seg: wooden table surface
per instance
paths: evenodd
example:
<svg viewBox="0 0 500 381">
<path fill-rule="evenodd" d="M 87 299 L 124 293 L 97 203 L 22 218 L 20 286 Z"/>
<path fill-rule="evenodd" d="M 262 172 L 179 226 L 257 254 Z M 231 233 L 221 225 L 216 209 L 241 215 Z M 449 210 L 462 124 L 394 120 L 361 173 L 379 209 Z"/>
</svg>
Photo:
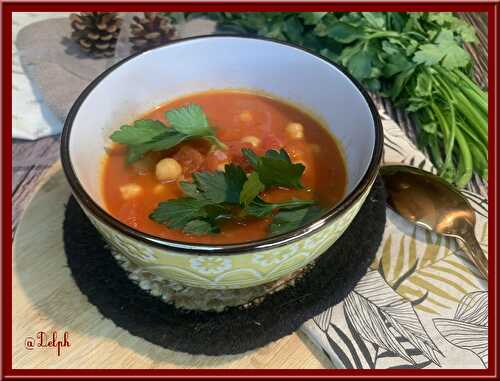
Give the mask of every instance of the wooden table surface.
<svg viewBox="0 0 500 381">
<path fill-rule="evenodd" d="M 59 135 L 51 137 L 43 138 L 36 141 L 26 141 L 14 139 L 13 144 L 13 179 L 12 184 L 13 206 L 13 234 L 22 212 L 31 196 L 33 189 L 42 173 L 54 163 L 59 158 Z M 472 24 L 476 30 L 479 41 L 477 45 L 468 48 L 474 60 L 474 70 L 476 79 L 483 85 L 487 85 L 487 17 L 485 13 L 462 13 L 461 16 Z M 415 142 L 414 126 L 405 113 L 392 107 L 390 102 L 377 96 L 372 96 L 378 106 L 383 107 L 387 112 L 405 131 L 411 139 Z M 487 187 L 475 178 L 468 187 L 483 194 L 487 194 Z"/>
</svg>

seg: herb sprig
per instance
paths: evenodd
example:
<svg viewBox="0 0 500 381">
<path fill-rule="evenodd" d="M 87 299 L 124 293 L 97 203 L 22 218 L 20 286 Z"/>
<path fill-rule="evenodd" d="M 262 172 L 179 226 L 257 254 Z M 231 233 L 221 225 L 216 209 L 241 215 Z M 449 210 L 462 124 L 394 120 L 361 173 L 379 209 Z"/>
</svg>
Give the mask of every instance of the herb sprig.
<svg viewBox="0 0 500 381">
<path fill-rule="evenodd" d="M 180 184 L 185 196 L 180 198 L 161 202 L 158 206 L 150 215 L 151 219 L 172 229 L 179 229 L 190 234 L 199 235 L 220 233 L 220 221 L 250 216 L 260 218 L 274 215 L 268 231 L 272 234 L 277 234 L 294 229 L 316 217 L 322 211 L 313 201 L 293 199 L 282 203 L 268 203 L 259 196 L 262 192 L 274 186 L 280 186 L 295 189 L 303 188 L 300 178 L 304 170 L 304 165 L 292 163 L 286 151 L 268 150 L 263 156 L 259 156 L 249 149 L 244 149 L 243 153 L 254 169 L 248 176 L 240 166 L 233 164 L 225 165 L 225 171 L 203 172 L 196 172 L 192 174 L 193 182 L 182 181 Z"/>
<path fill-rule="evenodd" d="M 208 140 L 220 148 L 227 149 L 227 147 L 216 137 L 215 132 L 210 125 L 207 117 L 202 108 L 196 104 L 189 104 L 189 105 L 165 112 L 165 116 L 171 127 L 169 128 L 160 121 L 156 120 L 144 119 L 135 121 L 132 125 L 123 125 L 110 136 L 111 140 L 117 143 L 127 145 L 127 162 L 130 164 L 142 158 L 147 152 L 154 151 L 160 151 L 170 149 L 184 141 L 196 138 L 203 138 Z"/>
</svg>

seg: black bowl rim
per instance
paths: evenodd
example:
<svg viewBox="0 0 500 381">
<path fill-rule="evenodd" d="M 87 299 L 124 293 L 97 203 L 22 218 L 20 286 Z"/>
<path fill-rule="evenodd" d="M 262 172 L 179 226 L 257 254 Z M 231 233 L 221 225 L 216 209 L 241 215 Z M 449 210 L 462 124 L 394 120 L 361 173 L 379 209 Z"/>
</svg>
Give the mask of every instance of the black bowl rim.
<svg viewBox="0 0 500 381">
<path fill-rule="evenodd" d="M 304 238 L 321 229 L 351 206 L 361 197 L 376 178 L 382 157 L 383 145 L 383 131 L 381 119 L 375 106 L 367 92 L 358 81 L 349 74 L 346 69 L 306 48 L 287 42 L 265 37 L 234 34 L 209 34 L 175 40 L 161 46 L 146 51 L 133 54 L 116 63 L 104 71 L 87 86 L 78 97 L 71 108 L 65 121 L 61 137 L 61 144 L 60 153 L 63 170 L 75 196 L 95 217 L 103 223 L 110 226 L 119 232 L 131 238 L 160 249 L 196 255 L 202 255 L 213 254 L 222 255 L 241 254 L 276 248 Z M 71 164 L 69 150 L 69 141 L 74 120 L 82 104 L 96 86 L 113 71 L 130 60 L 154 50 L 159 49 L 193 40 L 201 40 L 209 38 L 228 38 L 261 40 L 287 46 L 304 52 L 322 60 L 343 73 L 355 86 L 361 93 L 368 105 L 373 119 L 375 131 L 375 143 L 370 163 L 363 177 L 356 187 L 339 203 L 319 218 L 302 227 L 286 233 L 258 240 L 232 244 L 223 244 L 219 245 L 196 243 L 191 243 L 160 238 L 137 230 L 123 223 L 112 216 L 97 204 L 85 190 L 77 177 Z"/>
</svg>

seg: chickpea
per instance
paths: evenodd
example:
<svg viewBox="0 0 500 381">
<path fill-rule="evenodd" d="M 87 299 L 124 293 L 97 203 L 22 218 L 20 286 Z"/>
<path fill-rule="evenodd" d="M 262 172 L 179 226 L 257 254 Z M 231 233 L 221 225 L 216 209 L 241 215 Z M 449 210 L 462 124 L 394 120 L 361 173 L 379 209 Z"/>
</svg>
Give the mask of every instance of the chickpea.
<svg viewBox="0 0 500 381">
<path fill-rule="evenodd" d="M 253 119 L 253 117 L 250 111 L 246 110 L 239 114 L 239 118 L 241 122 L 247 123 L 251 122 Z"/>
<path fill-rule="evenodd" d="M 143 192 L 143 188 L 139 185 L 135 183 L 130 183 L 120 187 L 120 191 L 121 195 L 124 200 L 128 200 L 137 197 Z"/>
<path fill-rule="evenodd" d="M 178 179 L 182 173 L 182 168 L 180 164 L 175 159 L 169 158 L 165 158 L 161 160 L 156 164 L 156 175 L 157 179 L 161 182 L 167 182 L 174 181 Z"/>
<path fill-rule="evenodd" d="M 289 123 L 286 127 L 286 131 L 289 136 L 293 139 L 302 139 L 304 136 L 304 129 L 302 124 L 293 122 L 294 123 Z"/>
<path fill-rule="evenodd" d="M 261 140 L 258 138 L 254 136 L 246 136 L 241 139 L 241 142 L 245 143 L 249 143 L 251 145 L 255 148 L 256 148 L 261 145 Z"/>
</svg>

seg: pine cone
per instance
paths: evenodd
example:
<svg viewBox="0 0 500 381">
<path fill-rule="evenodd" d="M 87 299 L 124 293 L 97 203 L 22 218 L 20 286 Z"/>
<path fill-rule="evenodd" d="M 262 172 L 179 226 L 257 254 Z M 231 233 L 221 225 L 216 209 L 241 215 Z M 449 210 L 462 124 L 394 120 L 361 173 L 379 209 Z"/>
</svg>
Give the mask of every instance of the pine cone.
<svg viewBox="0 0 500 381">
<path fill-rule="evenodd" d="M 155 12 L 144 12 L 144 18 L 140 18 L 136 16 L 132 17 L 134 22 L 130 25 L 131 36 L 129 40 L 132 44 L 132 51 L 135 52 L 144 51 L 157 46 L 165 44 L 175 36 L 175 27 L 173 26 L 169 17 L 161 15 Z"/>
<path fill-rule="evenodd" d="M 116 13 L 106 12 L 87 12 L 89 13 L 71 14 L 70 17 L 71 25 L 73 29 L 72 38 L 78 43 L 81 50 L 90 55 L 97 58 L 104 57 L 113 57 L 117 40 L 123 20 Z"/>
</svg>

